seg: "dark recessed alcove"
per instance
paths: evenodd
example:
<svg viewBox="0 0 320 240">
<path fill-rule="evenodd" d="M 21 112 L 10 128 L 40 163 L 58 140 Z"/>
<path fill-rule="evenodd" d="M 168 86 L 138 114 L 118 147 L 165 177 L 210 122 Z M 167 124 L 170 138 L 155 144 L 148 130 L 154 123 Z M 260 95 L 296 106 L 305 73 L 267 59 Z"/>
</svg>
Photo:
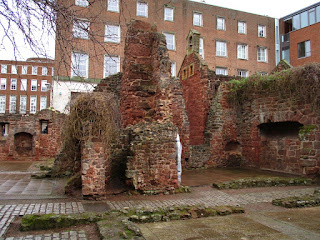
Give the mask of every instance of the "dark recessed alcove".
<svg viewBox="0 0 320 240">
<path fill-rule="evenodd" d="M 264 123 L 257 126 L 259 127 L 261 136 L 270 137 L 294 137 L 294 136 L 298 137 L 299 131 L 303 125 L 303 124 L 300 123 L 295 121 L 286 121 L 282 122 L 272 122 Z"/>
</svg>

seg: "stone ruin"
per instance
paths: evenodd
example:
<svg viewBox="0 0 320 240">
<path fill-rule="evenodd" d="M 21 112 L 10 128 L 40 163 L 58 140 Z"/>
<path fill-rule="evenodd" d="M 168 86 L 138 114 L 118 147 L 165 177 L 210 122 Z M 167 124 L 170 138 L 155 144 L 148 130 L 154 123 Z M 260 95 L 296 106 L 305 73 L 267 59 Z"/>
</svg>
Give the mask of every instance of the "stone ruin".
<svg viewBox="0 0 320 240">
<path fill-rule="evenodd" d="M 121 120 L 121 132 L 120 141 L 110 149 L 113 154 L 106 154 L 104 146 L 101 142 L 89 139 L 81 144 L 81 165 L 82 193 L 84 197 L 100 198 L 105 195 L 111 181 L 113 164 L 122 158 L 123 166 L 122 173 L 126 179 L 126 184 L 141 192 L 148 193 L 172 192 L 178 187 L 176 151 L 176 137 L 179 133 L 183 147 L 182 158 L 182 165 L 186 168 L 217 167 L 251 167 L 301 175 L 318 174 L 320 165 L 320 116 L 308 103 L 295 101 L 295 96 L 284 98 L 278 95 L 260 95 L 253 92 L 251 97 L 243 101 L 240 107 L 230 104 L 230 77 L 216 75 L 199 56 L 199 40 L 200 34 L 192 29 L 187 39 L 187 53 L 181 67 L 178 78 L 171 78 L 170 63 L 167 51 L 165 37 L 149 24 L 141 21 L 132 21 L 128 28 L 125 47 L 125 58 L 123 64 L 123 73 L 108 77 L 101 82 L 96 89 L 97 93 L 115 93 L 120 104 Z M 320 65 L 317 65 L 318 72 L 313 76 L 319 82 Z M 289 66 L 285 63 L 281 68 Z"/>
</svg>

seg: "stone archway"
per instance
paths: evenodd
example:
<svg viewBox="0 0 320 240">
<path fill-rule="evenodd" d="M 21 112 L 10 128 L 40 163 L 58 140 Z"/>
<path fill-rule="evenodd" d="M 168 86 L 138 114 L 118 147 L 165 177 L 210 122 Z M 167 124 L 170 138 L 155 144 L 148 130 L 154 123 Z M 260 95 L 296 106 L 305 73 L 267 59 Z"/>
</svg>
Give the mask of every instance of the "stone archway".
<svg viewBox="0 0 320 240">
<path fill-rule="evenodd" d="M 14 135 L 14 148 L 16 153 L 20 156 L 26 157 L 30 157 L 32 156 L 33 148 L 33 135 L 29 133 L 23 132 L 19 132 Z"/>
</svg>

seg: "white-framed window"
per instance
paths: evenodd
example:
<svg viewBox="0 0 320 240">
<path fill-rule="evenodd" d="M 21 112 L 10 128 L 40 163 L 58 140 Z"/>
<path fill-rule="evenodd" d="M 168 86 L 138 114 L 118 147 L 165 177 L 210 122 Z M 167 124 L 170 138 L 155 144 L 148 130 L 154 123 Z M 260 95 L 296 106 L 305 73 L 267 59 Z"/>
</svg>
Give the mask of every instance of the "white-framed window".
<svg viewBox="0 0 320 240">
<path fill-rule="evenodd" d="M 40 111 L 47 108 L 47 97 L 45 96 L 41 96 L 40 99 Z"/>
<path fill-rule="evenodd" d="M 238 21 L 238 33 L 241 34 L 246 34 L 247 30 L 246 22 L 242 21 Z"/>
<path fill-rule="evenodd" d="M 308 41 L 306 41 L 298 43 L 298 58 L 302 58 L 311 56 L 311 43 L 309 39 Z"/>
<path fill-rule="evenodd" d="M 24 95 L 20 95 L 20 108 L 19 110 L 20 114 L 26 114 L 27 98 L 28 97 Z"/>
<path fill-rule="evenodd" d="M 37 100 L 37 96 L 30 96 L 30 113 L 32 114 L 36 113 Z"/>
<path fill-rule="evenodd" d="M 27 91 L 27 79 L 21 79 L 20 90 L 23 91 Z"/>
<path fill-rule="evenodd" d="M 88 66 L 89 58 L 88 54 L 82 53 L 78 53 L 74 52 L 72 55 L 72 71 L 71 76 L 74 77 L 76 76 L 88 78 Z"/>
<path fill-rule="evenodd" d="M 31 91 L 37 91 L 37 80 L 36 79 L 32 79 L 31 82 Z"/>
<path fill-rule="evenodd" d="M 32 75 L 37 75 L 38 73 L 38 66 L 32 66 Z"/>
<path fill-rule="evenodd" d="M 4 95 L 0 95 L 0 113 L 5 113 L 6 103 L 6 96 Z"/>
<path fill-rule="evenodd" d="M 267 48 L 265 47 L 258 47 L 257 50 L 257 60 L 260 62 L 267 62 Z"/>
<path fill-rule="evenodd" d="M 28 73 L 28 66 L 24 65 L 22 66 L 21 67 L 21 74 L 23 75 L 27 75 Z"/>
<path fill-rule="evenodd" d="M 104 73 L 104 77 L 108 77 L 109 76 L 117 73 L 120 72 L 120 57 L 118 56 L 105 56 Z"/>
<path fill-rule="evenodd" d="M 17 74 L 18 70 L 17 66 L 15 65 L 11 65 L 11 74 Z"/>
<path fill-rule="evenodd" d="M 1 67 L 1 73 L 7 73 L 7 65 L 6 64 L 2 64 Z"/>
<path fill-rule="evenodd" d="M 258 37 L 266 37 L 266 26 L 262 25 L 258 25 Z"/>
<path fill-rule="evenodd" d="M 175 42 L 175 34 L 169 33 L 162 33 L 165 35 L 166 39 L 167 46 L 168 50 L 174 50 L 176 49 Z"/>
<path fill-rule="evenodd" d="M 48 68 L 46 67 L 42 67 L 42 75 L 44 76 L 48 75 Z"/>
<path fill-rule="evenodd" d="M 193 12 L 193 25 L 196 26 L 202 26 L 203 24 L 203 22 L 202 13 L 197 12 Z"/>
<path fill-rule="evenodd" d="M 0 81 L 0 90 L 6 90 L 6 86 L 7 80 L 6 78 L 1 78 Z"/>
<path fill-rule="evenodd" d="M 9 109 L 9 113 L 16 113 L 16 97 L 15 95 L 11 95 L 10 98 Z"/>
<path fill-rule="evenodd" d="M 89 38 L 89 34 L 90 22 L 87 20 L 75 20 L 73 26 L 73 37 L 76 38 L 87 39 Z"/>
<path fill-rule="evenodd" d="M 12 78 L 11 80 L 10 89 L 11 90 L 17 90 L 17 79 Z"/>
<path fill-rule="evenodd" d="M 105 25 L 105 36 L 104 41 L 107 42 L 120 43 L 120 26 L 118 25 Z"/>
<path fill-rule="evenodd" d="M 85 7 L 89 6 L 89 1 L 87 0 L 76 0 L 75 3 L 78 7 L 79 6 Z"/>
<path fill-rule="evenodd" d="M 227 68 L 220 67 L 216 67 L 216 75 L 226 75 L 224 76 L 228 75 L 228 71 Z"/>
<path fill-rule="evenodd" d="M 167 21 L 174 21 L 174 8 L 172 7 L 164 7 L 164 20 Z"/>
<path fill-rule="evenodd" d="M 199 43 L 199 54 L 204 60 L 204 39 L 201 37 L 200 36 Z"/>
<path fill-rule="evenodd" d="M 217 17 L 217 29 L 220 30 L 225 30 L 225 18 L 219 17 Z"/>
<path fill-rule="evenodd" d="M 244 78 L 250 76 L 248 74 L 248 70 L 239 69 L 237 70 L 238 76 L 239 76 Z"/>
<path fill-rule="evenodd" d="M 237 58 L 240 59 L 248 60 L 248 45 L 246 44 L 238 44 L 237 47 Z"/>
<path fill-rule="evenodd" d="M 51 75 L 54 76 L 54 67 L 52 67 L 52 71 Z"/>
<path fill-rule="evenodd" d="M 145 2 L 141 1 L 137 1 L 137 16 L 146 17 L 148 17 L 148 4 Z"/>
<path fill-rule="evenodd" d="M 216 41 L 216 56 L 220 56 L 225 57 L 227 56 L 227 46 L 226 42 L 222 41 Z"/>
<path fill-rule="evenodd" d="M 110 11 L 115 12 L 119 12 L 119 0 L 108 0 L 108 5 L 107 10 Z"/>
<path fill-rule="evenodd" d="M 171 77 L 176 77 L 176 62 L 172 61 L 171 64 Z"/>
<path fill-rule="evenodd" d="M 47 83 L 48 85 L 47 80 L 41 80 L 41 91 L 46 92 L 48 90 L 47 85 Z"/>
</svg>

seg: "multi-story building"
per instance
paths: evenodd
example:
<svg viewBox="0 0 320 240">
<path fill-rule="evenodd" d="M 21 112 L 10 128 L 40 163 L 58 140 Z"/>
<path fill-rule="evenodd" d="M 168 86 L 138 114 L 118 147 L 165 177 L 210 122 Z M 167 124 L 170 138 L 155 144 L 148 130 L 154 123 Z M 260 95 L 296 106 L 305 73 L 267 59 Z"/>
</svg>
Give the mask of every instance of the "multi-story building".
<svg viewBox="0 0 320 240">
<path fill-rule="evenodd" d="M 320 62 L 320 2 L 310 6 L 288 15 L 280 19 L 279 24 L 280 29 L 279 29 L 281 40 L 281 58 L 289 62 L 292 66 L 296 66 L 303 65 L 307 63 L 316 62 Z"/>
<path fill-rule="evenodd" d="M 247 76 L 258 72 L 268 73 L 276 66 L 275 53 L 275 19 L 268 17 L 186 0 L 167 1 L 163 0 L 107 0 L 103 1 L 71 0 L 60 0 L 74 15 L 71 21 L 62 14 L 58 14 L 57 23 L 56 55 L 56 76 L 61 77 L 69 77 L 74 78 L 78 77 L 100 79 L 120 71 L 124 54 L 124 44 L 127 28 L 126 24 L 132 19 L 142 20 L 154 24 L 157 31 L 165 35 L 170 58 L 172 62 L 172 75 L 176 75 L 180 67 L 186 52 L 186 38 L 191 28 L 200 33 L 200 54 L 210 68 L 215 70 L 217 74 Z"/>
</svg>

